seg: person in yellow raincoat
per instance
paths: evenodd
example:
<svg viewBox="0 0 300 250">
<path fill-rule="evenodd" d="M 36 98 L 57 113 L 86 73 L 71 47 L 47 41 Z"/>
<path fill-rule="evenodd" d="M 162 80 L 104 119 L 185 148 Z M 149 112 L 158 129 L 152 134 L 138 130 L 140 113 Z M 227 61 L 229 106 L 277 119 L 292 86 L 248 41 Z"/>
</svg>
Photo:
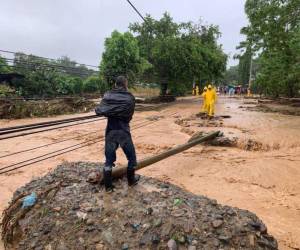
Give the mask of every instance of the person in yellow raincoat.
<svg viewBox="0 0 300 250">
<path fill-rule="evenodd" d="M 207 113 L 207 102 L 206 97 L 207 87 L 205 86 L 203 90 L 202 96 L 203 98 L 203 103 L 201 111 L 203 113 Z"/>
<path fill-rule="evenodd" d="M 199 86 L 196 86 L 196 96 L 199 96 L 200 92 L 199 90 Z"/>
<path fill-rule="evenodd" d="M 207 112 L 210 119 L 211 118 L 214 116 L 215 108 L 215 102 L 217 97 L 216 92 L 216 91 L 212 86 L 210 83 L 207 88 L 206 95 Z"/>
</svg>

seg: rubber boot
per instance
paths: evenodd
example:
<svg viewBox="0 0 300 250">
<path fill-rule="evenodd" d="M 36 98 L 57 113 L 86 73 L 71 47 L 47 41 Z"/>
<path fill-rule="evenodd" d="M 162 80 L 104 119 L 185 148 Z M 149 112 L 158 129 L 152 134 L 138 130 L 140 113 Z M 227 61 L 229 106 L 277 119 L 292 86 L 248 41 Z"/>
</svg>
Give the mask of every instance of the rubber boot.
<svg viewBox="0 0 300 250">
<path fill-rule="evenodd" d="M 107 192 L 113 192 L 114 188 L 113 184 L 112 183 L 112 170 L 107 170 L 103 169 L 103 175 L 104 183 L 106 191 Z"/>
<path fill-rule="evenodd" d="M 135 169 L 133 168 L 127 168 L 127 176 L 128 184 L 129 186 L 133 186 L 137 184 L 140 178 L 140 175 L 135 175 Z"/>
</svg>

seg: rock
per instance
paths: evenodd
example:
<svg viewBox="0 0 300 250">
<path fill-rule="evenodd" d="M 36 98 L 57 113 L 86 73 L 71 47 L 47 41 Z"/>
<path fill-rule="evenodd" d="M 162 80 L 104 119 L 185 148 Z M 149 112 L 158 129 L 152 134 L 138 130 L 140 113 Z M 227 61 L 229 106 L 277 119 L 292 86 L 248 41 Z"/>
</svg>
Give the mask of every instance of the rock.
<svg viewBox="0 0 300 250">
<path fill-rule="evenodd" d="M 216 228 L 220 227 L 223 223 L 223 221 L 221 220 L 214 220 L 212 223 L 213 227 Z"/>
<path fill-rule="evenodd" d="M 81 212 L 82 211 L 77 211 L 76 214 L 79 219 L 84 220 L 87 218 L 87 213 Z"/>
<path fill-rule="evenodd" d="M 65 243 L 61 241 L 60 243 L 59 241 L 58 247 L 57 245 L 56 250 L 69 250 L 69 249 L 65 244 Z"/>
<path fill-rule="evenodd" d="M 160 227 L 162 224 L 162 220 L 163 219 L 159 218 L 155 220 L 154 221 L 153 226 L 156 227 Z"/>
<path fill-rule="evenodd" d="M 92 219 L 87 219 L 86 224 L 89 225 L 93 225 L 94 224 L 94 220 Z"/>
<path fill-rule="evenodd" d="M 159 235 L 155 234 L 153 234 L 151 238 L 152 243 L 155 244 L 159 244 L 160 240 L 160 239 Z"/>
<path fill-rule="evenodd" d="M 122 250 L 128 250 L 129 249 L 129 245 L 126 243 L 125 242 L 122 246 Z"/>
<path fill-rule="evenodd" d="M 251 247 L 255 246 L 255 236 L 252 234 L 253 235 L 249 235 L 249 243 Z"/>
<path fill-rule="evenodd" d="M 186 242 L 186 239 L 184 235 L 179 235 L 178 238 L 178 242 L 183 244 L 184 243 Z"/>
<path fill-rule="evenodd" d="M 105 246 L 101 243 L 99 243 L 95 245 L 96 250 L 104 250 L 105 248 Z"/>
<path fill-rule="evenodd" d="M 217 239 L 213 239 L 213 245 L 216 247 L 218 247 L 220 244 L 219 240 Z"/>
<path fill-rule="evenodd" d="M 101 234 L 105 241 L 110 244 L 113 242 L 113 236 L 111 232 L 109 231 L 103 231 L 105 232 L 101 232 L 103 233 Z"/>
<path fill-rule="evenodd" d="M 64 182 L 65 186 L 58 186 L 58 190 L 53 190 L 43 198 L 38 199 L 37 203 L 19 222 L 22 238 L 13 235 L 13 244 L 17 245 L 19 250 L 35 249 L 57 250 L 57 246 L 61 249 L 75 249 L 79 250 L 90 249 L 102 250 L 127 248 L 134 249 L 167 249 L 171 250 L 186 249 L 274 249 L 278 248 L 276 240 L 268 234 L 265 226 L 256 215 L 248 211 L 220 205 L 215 201 L 203 196 L 192 194 L 172 184 L 166 184 L 158 180 L 142 176 L 137 188 L 128 188 L 126 178 L 113 181 L 117 191 L 106 195 L 104 188 L 87 183 L 89 173 L 102 170 L 100 164 L 82 163 L 65 163 L 43 177 L 27 184 L 16 191 L 13 197 L 12 204 L 17 200 L 20 195 L 35 192 L 44 192 L 52 185 Z M 16 209 L 4 215 L 5 219 L 14 218 L 20 210 Z M 50 176 L 53 180 L 53 184 L 47 183 Z M 68 235 L 62 240 L 62 235 Z M 6 230 L 2 230 L 6 236 Z"/>
<path fill-rule="evenodd" d="M 175 240 L 171 239 L 170 239 L 167 244 L 167 245 L 169 249 L 170 250 L 177 250 L 177 245 Z"/>
<path fill-rule="evenodd" d="M 60 212 L 61 211 L 61 207 L 55 207 L 52 209 L 56 212 Z"/>
</svg>

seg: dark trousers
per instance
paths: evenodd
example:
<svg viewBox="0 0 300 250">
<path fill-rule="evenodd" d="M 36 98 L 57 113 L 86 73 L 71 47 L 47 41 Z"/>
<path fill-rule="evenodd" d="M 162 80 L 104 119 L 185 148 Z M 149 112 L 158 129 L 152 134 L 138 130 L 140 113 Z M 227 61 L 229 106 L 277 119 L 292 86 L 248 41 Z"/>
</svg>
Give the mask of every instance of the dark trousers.
<svg viewBox="0 0 300 250">
<path fill-rule="evenodd" d="M 111 130 L 106 133 L 105 142 L 105 155 L 106 159 L 105 166 L 105 170 L 111 170 L 113 165 L 116 160 L 116 151 L 118 148 L 120 146 L 125 154 L 128 161 L 128 169 L 132 169 L 137 165 L 135 149 L 131 136 L 130 132 L 129 132 L 122 130 Z"/>
</svg>

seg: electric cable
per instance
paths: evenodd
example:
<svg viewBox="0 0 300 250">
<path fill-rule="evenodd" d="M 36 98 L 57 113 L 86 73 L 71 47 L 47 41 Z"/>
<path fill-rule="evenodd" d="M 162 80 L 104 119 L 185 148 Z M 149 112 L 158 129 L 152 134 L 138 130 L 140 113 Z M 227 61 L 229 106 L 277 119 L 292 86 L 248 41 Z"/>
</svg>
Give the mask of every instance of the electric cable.
<svg viewBox="0 0 300 250">
<path fill-rule="evenodd" d="M 22 165 L 14 168 L 3 171 L 1 171 L 2 170 L 21 164 L 23 162 L 18 163 L 8 166 L 1 168 L 0 168 L 0 175 L 3 174 L 22 168 L 48 159 L 64 154 L 78 149 L 92 145 L 97 143 L 103 141 L 104 138 L 103 137 L 99 140 L 90 140 L 86 142 L 77 144 L 66 148 L 64 148 L 64 150 L 72 147 L 75 147 L 76 148 L 73 148 L 63 152 L 61 152 L 63 149 L 55 151 L 54 150 L 53 152 L 43 155 L 48 157 L 41 159 L 37 159 L 43 157 L 43 156 L 36 157 L 31 159 L 32 160 L 26 160 L 25 164 Z M 149 122 L 147 121 L 143 123 L 139 124 L 133 128 L 131 129 L 134 130 L 143 127 L 147 126 L 160 120 L 155 120 Z M 52 154 L 53 154 L 56 152 L 60 152 L 60 153 L 50 156 L 47 155 Z M 26 163 L 26 162 L 34 160 L 36 160 L 34 162 Z M 176 114 L 177 112 L 172 113 L 174 114 L 169 114 L 169 116 Z M 90 141 L 94 141 L 90 143 L 88 143 L 88 142 Z M 77 147 L 74 146 L 79 146 Z"/>
<path fill-rule="evenodd" d="M 91 115 L 87 116 L 81 116 L 64 119 L 62 119 L 50 121 L 35 123 L 23 125 L 14 126 L 2 128 L 0 128 L 0 131 L 15 130 L 13 129 L 25 128 L 35 126 L 42 125 L 46 125 L 55 123 L 60 122 L 71 122 L 75 119 L 82 119 L 82 120 L 95 118 L 99 117 L 96 115 Z"/>
<path fill-rule="evenodd" d="M 96 120 L 82 122 L 74 124 L 67 125 L 53 128 L 51 128 L 43 130 L 35 131 L 27 133 L 23 133 L 15 135 L 8 136 L 4 137 L 0 137 L 0 140 L 2 140 L 14 138 L 24 136 L 40 133 L 50 131 L 57 129 L 64 128 L 68 127 L 75 126 L 88 123 L 94 122 L 96 121 L 106 119 L 104 118 L 100 118 L 98 119 L 94 119 Z"/>
</svg>

